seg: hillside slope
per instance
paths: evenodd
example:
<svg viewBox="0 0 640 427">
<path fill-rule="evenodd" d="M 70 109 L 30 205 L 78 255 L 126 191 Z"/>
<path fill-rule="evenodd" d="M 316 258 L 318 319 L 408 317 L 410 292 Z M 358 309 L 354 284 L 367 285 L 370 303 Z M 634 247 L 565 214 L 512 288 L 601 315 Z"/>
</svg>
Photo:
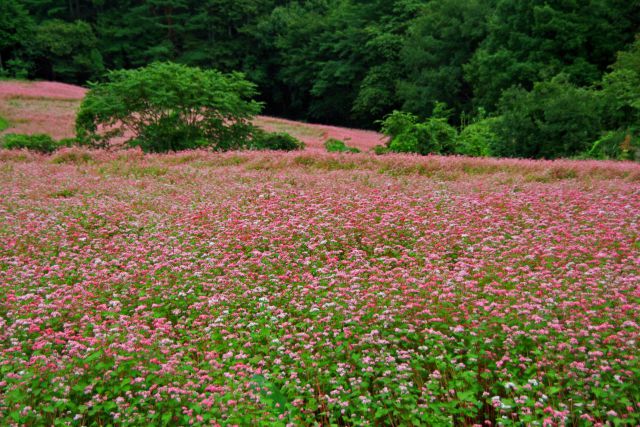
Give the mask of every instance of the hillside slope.
<svg viewBox="0 0 640 427">
<path fill-rule="evenodd" d="M 75 114 L 87 89 L 77 86 L 55 82 L 32 82 L 0 81 L 0 115 L 10 121 L 10 127 L 3 133 L 47 133 L 56 138 L 74 137 Z M 324 150 L 323 143 L 330 138 L 345 140 L 348 145 L 356 147 L 363 151 L 368 151 L 383 141 L 384 136 L 376 132 L 323 125 L 302 123 L 273 117 L 259 116 L 256 120 L 257 125 L 269 131 L 285 131 L 305 142 L 308 150 Z"/>
</svg>

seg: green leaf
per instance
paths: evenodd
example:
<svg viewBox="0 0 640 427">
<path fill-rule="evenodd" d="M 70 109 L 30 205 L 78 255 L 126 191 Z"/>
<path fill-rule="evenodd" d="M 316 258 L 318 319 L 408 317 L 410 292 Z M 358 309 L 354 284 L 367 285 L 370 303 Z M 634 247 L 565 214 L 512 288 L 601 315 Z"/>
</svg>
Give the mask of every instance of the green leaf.
<svg viewBox="0 0 640 427">
<path fill-rule="evenodd" d="M 163 426 L 168 426 L 171 421 L 173 416 L 172 413 L 164 413 L 163 415 L 162 413 L 161 421 Z"/>
</svg>

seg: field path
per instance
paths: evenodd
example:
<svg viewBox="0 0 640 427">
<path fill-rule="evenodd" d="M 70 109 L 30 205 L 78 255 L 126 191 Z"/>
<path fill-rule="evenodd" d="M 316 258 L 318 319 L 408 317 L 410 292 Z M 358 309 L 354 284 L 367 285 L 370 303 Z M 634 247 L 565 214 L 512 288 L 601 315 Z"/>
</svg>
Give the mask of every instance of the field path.
<svg viewBox="0 0 640 427">
<path fill-rule="evenodd" d="M 0 81 L 0 115 L 10 121 L 10 127 L 3 133 L 47 133 L 56 138 L 74 137 L 74 127 L 75 114 L 86 92 L 86 88 L 62 83 L 42 81 L 40 82 Z M 323 145 L 326 140 L 332 138 L 343 140 L 349 145 L 366 152 L 372 150 L 374 146 L 382 143 L 384 137 L 377 132 L 324 125 L 303 123 L 274 117 L 258 116 L 255 123 L 266 130 L 277 132 L 287 132 L 304 142 L 308 151 L 324 151 Z"/>
</svg>

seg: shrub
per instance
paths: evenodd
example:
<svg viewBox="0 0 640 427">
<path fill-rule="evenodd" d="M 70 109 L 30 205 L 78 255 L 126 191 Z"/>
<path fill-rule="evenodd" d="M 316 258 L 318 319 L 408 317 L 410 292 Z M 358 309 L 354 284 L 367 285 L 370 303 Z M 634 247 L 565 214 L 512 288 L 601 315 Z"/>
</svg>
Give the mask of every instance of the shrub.
<svg viewBox="0 0 640 427">
<path fill-rule="evenodd" d="M 144 151 L 161 152 L 206 147 L 218 150 L 236 149 L 248 146 L 254 127 L 250 121 L 261 110 L 261 105 L 250 99 L 256 94 L 255 85 L 247 81 L 241 73 L 223 74 L 215 70 L 208 70 L 171 63 L 154 63 L 146 67 L 133 70 L 119 70 L 108 73 L 106 83 L 90 84 L 90 90 L 82 102 L 76 121 L 76 128 L 79 139 L 95 147 L 108 147 L 114 137 L 123 136 L 130 138 L 125 143 L 131 146 L 140 146 Z"/>
<path fill-rule="evenodd" d="M 640 129 L 640 37 L 627 50 L 618 53 L 617 60 L 611 67 L 612 71 L 604 76 L 602 82 L 602 89 L 600 96 L 603 106 L 603 119 L 606 125 L 606 129 L 616 129 L 612 134 L 623 135 L 629 133 L 627 129 Z"/>
<path fill-rule="evenodd" d="M 378 145 L 374 146 L 374 153 L 377 155 L 381 155 L 389 153 L 389 151 L 390 151 L 388 147 L 384 145 Z"/>
<path fill-rule="evenodd" d="M 58 144 L 63 147 L 69 147 L 77 145 L 79 145 L 80 141 L 76 138 L 63 138 L 58 141 Z"/>
<path fill-rule="evenodd" d="M 270 150 L 291 151 L 300 150 L 305 147 L 304 143 L 286 132 L 273 133 L 262 131 L 258 131 L 254 133 L 254 137 L 251 144 L 251 148 L 262 150 Z"/>
<path fill-rule="evenodd" d="M 328 152 L 339 152 L 358 153 L 361 151 L 354 147 L 347 146 L 345 142 L 340 140 L 331 138 L 324 142 L 324 146 Z"/>
<path fill-rule="evenodd" d="M 486 157 L 492 155 L 492 147 L 497 146 L 500 142 L 494 129 L 501 118 L 484 118 L 468 125 L 464 127 L 458 136 L 457 142 L 455 148 L 456 153 L 468 156 L 481 157 Z"/>
<path fill-rule="evenodd" d="M 599 159 L 632 160 L 640 160 L 640 136 L 631 129 L 626 130 L 610 131 L 592 144 L 590 150 L 586 153 L 585 157 Z"/>
<path fill-rule="evenodd" d="M 381 132 L 392 139 L 411 130 L 414 125 L 418 122 L 418 117 L 411 113 L 395 110 L 389 114 L 382 120 L 377 122 L 381 124 Z"/>
<path fill-rule="evenodd" d="M 392 152 L 427 154 L 453 154 L 458 131 L 449 124 L 447 118 L 447 111 L 444 104 L 438 103 L 434 109 L 432 116 L 420 123 L 417 117 L 410 113 L 395 111 L 386 117 L 382 122 L 382 133 L 390 137 L 387 147 Z"/>
<path fill-rule="evenodd" d="M 424 122 L 416 125 L 415 130 L 417 141 L 417 152 L 422 155 L 431 154 L 453 154 L 457 136 L 457 132 L 455 128 L 448 124 L 445 118 L 431 117 Z"/>
<path fill-rule="evenodd" d="M 8 128 L 9 126 L 9 121 L 0 116 L 0 131 L 2 131 Z"/>
<path fill-rule="evenodd" d="M 51 153 L 62 146 L 66 146 L 70 143 L 66 140 L 58 141 L 54 140 L 52 137 L 46 134 L 35 134 L 31 135 L 23 134 L 5 134 L 2 139 L 2 148 L 11 149 L 26 149 L 43 153 Z"/>
<path fill-rule="evenodd" d="M 408 131 L 400 134 L 390 139 L 388 143 L 388 150 L 392 152 L 401 153 L 416 153 L 418 150 L 418 140 L 416 135 L 414 131 L 414 126 Z"/>
</svg>

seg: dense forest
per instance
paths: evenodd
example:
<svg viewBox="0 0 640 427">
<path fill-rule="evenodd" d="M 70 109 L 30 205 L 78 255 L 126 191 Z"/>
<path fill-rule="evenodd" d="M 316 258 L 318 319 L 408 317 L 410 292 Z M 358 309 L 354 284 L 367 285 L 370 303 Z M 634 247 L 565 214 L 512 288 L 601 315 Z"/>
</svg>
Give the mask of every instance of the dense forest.
<svg viewBox="0 0 640 427">
<path fill-rule="evenodd" d="M 502 136 L 517 142 L 493 150 L 494 154 L 533 157 L 554 157 L 584 151 L 605 134 L 625 139 L 637 125 L 640 108 L 640 42 L 635 41 L 640 28 L 640 1 L 636 0 L 146 0 L 1 0 L 0 5 L 0 76 L 45 79 L 81 84 L 101 79 L 107 69 L 135 68 L 156 61 L 170 61 L 225 71 L 240 70 L 258 86 L 266 113 L 296 119 L 370 128 L 379 126 L 378 121 L 396 109 L 413 114 L 417 120 L 429 118 L 435 110 L 445 111 L 448 124 L 460 128 L 501 116 Z M 553 141 L 554 147 L 545 147 L 545 141 Z"/>
</svg>

